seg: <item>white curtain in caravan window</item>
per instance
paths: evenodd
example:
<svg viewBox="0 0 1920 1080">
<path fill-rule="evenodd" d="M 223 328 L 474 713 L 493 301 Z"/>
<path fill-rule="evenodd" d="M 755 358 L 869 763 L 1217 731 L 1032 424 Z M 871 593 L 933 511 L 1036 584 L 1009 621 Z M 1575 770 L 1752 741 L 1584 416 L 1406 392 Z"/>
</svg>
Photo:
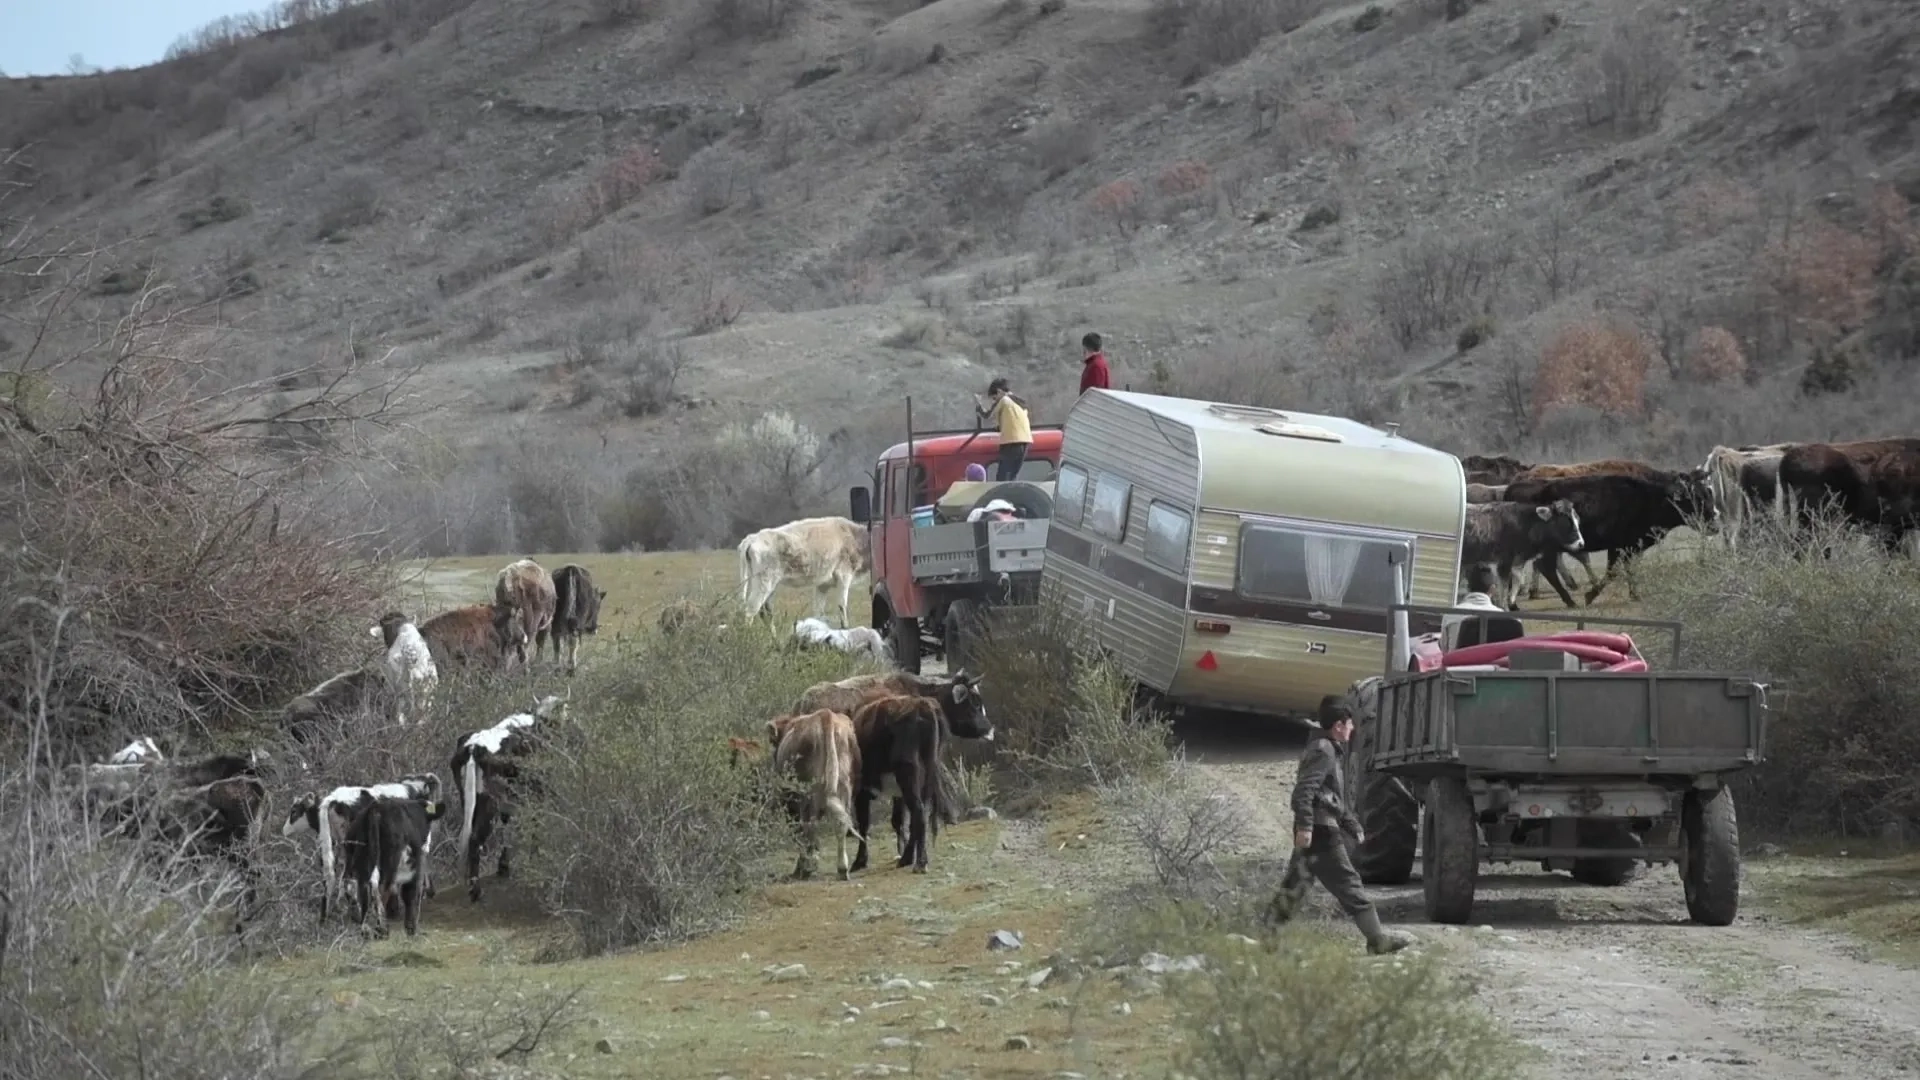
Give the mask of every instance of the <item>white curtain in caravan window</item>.
<svg viewBox="0 0 1920 1080">
<path fill-rule="evenodd" d="M 1308 535 L 1304 538 L 1307 579 L 1312 600 L 1315 604 L 1337 605 L 1342 603 L 1365 545 L 1361 539 L 1323 535 Z"/>
</svg>

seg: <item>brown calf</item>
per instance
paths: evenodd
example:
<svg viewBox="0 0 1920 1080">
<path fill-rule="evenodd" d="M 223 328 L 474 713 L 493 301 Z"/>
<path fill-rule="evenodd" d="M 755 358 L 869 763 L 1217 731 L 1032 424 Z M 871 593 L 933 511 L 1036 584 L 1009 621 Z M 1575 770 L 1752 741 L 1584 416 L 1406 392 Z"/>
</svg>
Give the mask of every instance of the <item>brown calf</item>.
<svg viewBox="0 0 1920 1080">
<path fill-rule="evenodd" d="M 825 708 L 853 717 L 864 704 L 889 695 L 921 696 L 938 704 L 948 733 L 963 738 L 993 739 L 993 726 L 987 717 L 984 702 L 979 693 L 980 676 L 968 676 L 963 669 L 947 677 L 926 677 L 899 672 L 855 676 L 834 682 L 818 683 L 806 690 L 791 711 L 797 715 Z M 960 819 L 943 783 L 938 789 L 936 811 L 946 824 L 955 824 Z M 894 809 L 895 828 L 898 833 L 903 807 L 896 798 Z M 854 869 L 865 866 L 862 859 Z"/>
<path fill-rule="evenodd" d="M 476 604 L 464 606 L 439 614 L 418 627 L 438 668 L 444 672 L 453 664 L 490 669 L 503 667 L 522 631 L 515 609 L 511 606 Z"/>
<path fill-rule="evenodd" d="M 792 776 L 807 788 L 804 793 L 789 796 L 788 809 L 804 823 L 805 843 L 793 875 L 797 878 L 811 877 L 817 862 L 818 843 L 817 830 L 823 815 L 838 824 L 838 876 L 845 881 L 851 874 L 846 838 L 852 832 L 864 843 L 864 830 L 856 830 L 847 808 L 854 798 L 854 779 L 862 774 L 861 754 L 853 723 L 847 716 L 827 709 L 803 715 L 778 717 L 768 722 L 768 745 L 773 748 L 776 776 Z"/>
</svg>

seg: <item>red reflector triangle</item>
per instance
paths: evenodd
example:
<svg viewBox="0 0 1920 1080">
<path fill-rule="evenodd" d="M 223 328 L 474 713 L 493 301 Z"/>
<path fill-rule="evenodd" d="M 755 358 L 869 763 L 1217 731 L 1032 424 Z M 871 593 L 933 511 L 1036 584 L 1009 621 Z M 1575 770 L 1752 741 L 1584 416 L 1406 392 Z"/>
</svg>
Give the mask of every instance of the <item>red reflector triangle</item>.
<svg viewBox="0 0 1920 1080">
<path fill-rule="evenodd" d="M 1207 650 L 1197 661 L 1195 666 L 1201 670 L 1208 671 L 1217 670 L 1218 665 L 1214 655 L 1211 650 Z"/>
</svg>

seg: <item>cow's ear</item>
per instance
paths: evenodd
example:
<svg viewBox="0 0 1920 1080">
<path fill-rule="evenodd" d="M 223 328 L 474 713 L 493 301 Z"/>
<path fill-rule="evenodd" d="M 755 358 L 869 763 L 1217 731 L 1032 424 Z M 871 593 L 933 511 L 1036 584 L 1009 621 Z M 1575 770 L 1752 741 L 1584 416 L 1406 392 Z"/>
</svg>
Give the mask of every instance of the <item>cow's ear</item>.
<svg viewBox="0 0 1920 1080">
<path fill-rule="evenodd" d="M 1547 520 L 1551 518 L 1553 512 L 1551 507 L 1543 505 L 1535 506 L 1535 514 L 1542 520 Z"/>
<path fill-rule="evenodd" d="M 964 703 L 971 692 L 971 687 L 964 681 L 957 681 L 952 688 L 952 695 L 953 699 L 956 704 Z"/>
</svg>

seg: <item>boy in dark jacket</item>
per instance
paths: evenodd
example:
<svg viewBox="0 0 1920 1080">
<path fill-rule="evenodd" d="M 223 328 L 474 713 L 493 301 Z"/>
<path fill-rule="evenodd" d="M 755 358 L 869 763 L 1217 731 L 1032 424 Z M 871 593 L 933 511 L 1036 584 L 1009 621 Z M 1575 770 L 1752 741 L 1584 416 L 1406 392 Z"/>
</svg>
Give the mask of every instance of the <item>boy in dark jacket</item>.
<svg viewBox="0 0 1920 1080">
<path fill-rule="evenodd" d="M 1321 733 L 1312 737 L 1302 754 L 1292 798 L 1294 821 L 1294 851 L 1279 891 L 1268 909 L 1270 920 L 1286 922 L 1310 885 L 1309 876 L 1320 881 L 1365 935 L 1370 954 L 1394 952 L 1414 942 L 1404 931 L 1386 931 L 1366 893 L 1340 834 L 1345 833 L 1359 843 L 1364 836 L 1360 822 L 1344 801 L 1343 759 L 1354 725 L 1351 709 L 1339 695 L 1327 695 L 1318 709 Z"/>
<path fill-rule="evenodd" d="M 1088 390 L 1093 388 L 1110 389 L 1110 374 L 1108 362 L 1102 351 L 1102 338 L 1098 333 L 1090 332 L 1083 336 L 1082 344 L 1085 354 L 1083 360 L 1083 371 L 1080 382 L 1080 393 L 1084 394 Z"/>
</svg>

